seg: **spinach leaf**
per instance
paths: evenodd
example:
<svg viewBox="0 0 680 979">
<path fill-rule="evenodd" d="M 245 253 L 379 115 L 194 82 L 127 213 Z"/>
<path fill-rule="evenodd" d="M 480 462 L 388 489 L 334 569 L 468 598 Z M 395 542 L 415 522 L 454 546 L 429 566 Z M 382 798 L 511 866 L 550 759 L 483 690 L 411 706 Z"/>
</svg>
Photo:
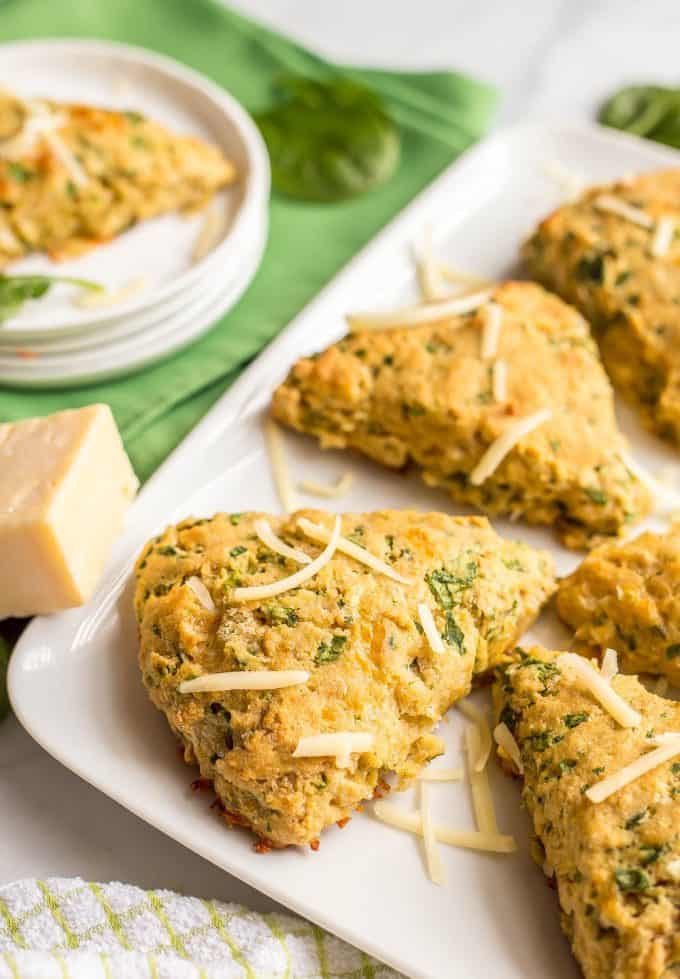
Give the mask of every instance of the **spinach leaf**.
<svg viewBox="0 0 680 979">
<path fill-rule="evenodd" d="M 94 291 L 99 291 L 103 288 L 100 284 L 85 280 L 67 277 L 56 277 L 40 275 L 30 275 L 8 276 L 0 274 L 0 323 L 16 313 L 27 300 L 40 298 L 46 294 L 53 284 L 58 282 L 70 284 Z"/>
<path fill-rule="evenodd" d="M 319 643 L 314 661 L 317 666 L 326 663 L 336 661 L 341 655 L 344 650 L 347 640 L 347 636 L 339 635 L 333 635 L 330 644 L 323 641 Z"/>
<path fill-rule="evenodd" d="M 271 157 L 273 184 L 278 190 L 291 197 L 309 201 L 330 202 L 354 197 L 382 184 L 393 174 L 400 156 L 400 135 L 380 98 L 368 88 L 351 80 L 338 78 L 324 81 L 298 76 L 284 76 L 276 86 L 277 105 L 255 117 Z"/>
<path fill-rule="evenodd" d="M 0 635 L 0 722 L 9 713 L 10 707 L 6 683 L 6 677 L 11 650 L 9 643 Z"/>
<path fill-rule="evenodd" d="M 660 86 L 644 86 L 636 85 L 626 87 L 613 94 L 601 108 L 597 119 L 605 125 L 654 140 L 680 149 L 680 89 Z"/>
</svg>

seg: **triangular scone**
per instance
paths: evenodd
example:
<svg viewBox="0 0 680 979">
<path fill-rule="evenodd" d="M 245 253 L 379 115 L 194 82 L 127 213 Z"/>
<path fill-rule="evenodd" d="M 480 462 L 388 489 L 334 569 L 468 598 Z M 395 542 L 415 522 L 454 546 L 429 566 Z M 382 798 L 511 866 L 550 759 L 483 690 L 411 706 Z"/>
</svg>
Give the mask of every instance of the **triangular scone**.
<svg viewBox="0 0 680 979">
<path fill-rule="evenodd" d="M 550 214 L 522 248 L 531 275 L 581 309 L 592 323 L 606 367 L 615 385 L 637 408 L 648 428 L 680 445 L 680 235 L 680 169 L 663 172 L 649 173 L 606 186 L 590 188 L 582 197 Z"/>
<path fill-rule="evenodd" d="M 445 488 L 454 498 L 493 514 L 505 514 L 555 526 L 567 546 L 588 546 L 601 538 L 614 535 L 650 508 L 650 496 L 627 468 L 621 456 L 625 443 L 616 426 L 611 389 L 584 319 L 574 309 L 533 283 L 509 282 L 497 288 L 492 299 L 502 310 L 496 361 L 503 363 L 507 378 L 505 396 L 495 400 L 492 361 L 481 357 L 484 309 L 439 324 L 350 334 L 317 356 L 300 359 L 274 395 L 272 409 L 275 419 L 319 438 L 323 448 L 354 448 L 395 469 L 416 462 L 428 484 Z M 475 471 L 490 446 L 519 421 L 547 408 L 553 415 L 524 437 L 477 486 Z"/>
<path fill-rule="evenodd" d="M 236 169 L 219 149 L 193 137 L 178 136 L 136 112 L 116 112 L 84 105 L 32 100 L 26 102 L 0 92 L 0 268 L 30 252 L 45 252 L 55 259 L 71 257 L 112 238 L 138 222 L 166 212 L 199 208 L 220 188 L 236 180 Z"/>
<path fill-rule="evenodd" d="M 537 838 L 536 857 L 548 875 L 555 878 L 562 912 L 562 923 L 586 979 L 659 979 L 680 961 L 680 754 L 657 766 L 599 802 L 593 802 L 585 793 L 602 780 L 619 772 L 655 748 L 654 736 L 667 732 L 680 732 L 680 705 L 648 693 L 635 677 L 619 675 L 612 680 L 613 690 L 642 716 L 638 727 L 622 728 L 585 687 L 576 684 L 555 661 L 559 654 L 539 648 L 522 654 L 519 662 L 501 671 L 494 689 L 499 717 L 510 729 L 520 750 L 524 779 L 523 800 L 531 816 Z"/>
<path fill-rule="evenodd" d="M 551 557 L 525 545 L 502 540 L 484 518 L 457 518 L 435 513 L 386 511 L 342 516 L 342 535 L 379 559 L 409 582 L 402 584 L 340 552 L 306 583 L 273 597 L 241 602 L 233 589 L 278 581 L 305 567 L 269 548 L 256 534 L 258 514 L 220 514 L 209 520 L 185 521 L 149 543 L 137 563 L 135 603 L 140 631 L 140 666 L 150 696 L 185 745 L 187 759 L 197 761 L 227 810 L 277 847 L 314 841 L 326 826 L 348 817 L 360 802 L 371 797 L 383 772 L 394 771 L 407 780 L 443 748 L 431 731 L 447 709 L 469 691 L 474 671 L 487 669 L 503 659 L 555 589 Z M 178 684 L 208 672 L 301 670 L 310 672 L 308 682 L 280 690 L 180 693 Z M 371 734 L 375 744 L 340 767 L 333 758 L 297 758 L 292 755 L 301 737 L 350 731 Z M 309 510 L 286 517 L 266 517 L 272 530 L 287 543 L 315 557 L 324 549 L 298 527 L 302 516 L 330 530 L 335 520 L 328 514 Z M 431 648 L 418 606 L 427 605 L 443 644 L 439 652 Z"/>
<path fill-rule="evenodd" d="M 624 672 L 665 675 L 674 684 L 680 687 L 680 523 L 676 523 L 664 534 L 645 533 L 622 544 L 604 544 L 594 550 L 573 573 L 562 581 L 557 596 L 557 610 L 564 621 L 574 630 L 577 643 L 601 654 L 609 647 L 618 650 L 620 667 Z"/>
</svg>

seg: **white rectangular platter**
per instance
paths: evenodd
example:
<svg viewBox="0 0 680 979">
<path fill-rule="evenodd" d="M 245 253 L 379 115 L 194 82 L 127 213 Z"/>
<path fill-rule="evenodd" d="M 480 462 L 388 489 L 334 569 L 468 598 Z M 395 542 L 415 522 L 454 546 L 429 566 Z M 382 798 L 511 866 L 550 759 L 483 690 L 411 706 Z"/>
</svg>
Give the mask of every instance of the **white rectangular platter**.
<svg viewBox="0 0 680 979">
<path fill-rule="evenodd" d="M 438 888 L 425 877 L 419 841 L 374 820 L 369 806 L 342 831 L 334 827 L 324 834 L 318 854 L 295 849 L 257 856 L 246 833 L 227 831 L 203 798 L 188 789 L 194 774 L 177 760 L 175 745 L 164 720 L 147 701 L 137 672 L 135 624 L 131 607 L 130 566 L 145 540 L 171 521 L 221 511 L 279 510 L 262 435 L 262 416 L 271 391 L 297 357 L 324 347 L 344 331 L 343 314 L 353 309 L 395 305 L 413 297 L 415 286 L 409 248 L 429 223 L 441 253 L 459 267 L 495 278 L 513 274 L 519 244 L 535 221 L 561 201 L 562 190 L 545 171 L 545 161 L 557 159 L 592 182 L 680 162 L 680 154 L 593 127 L 561 128 L 523 126 L 498 133 L 452 166 L 355 258 L 254 363 L 148 483 L 136 503 L 100 590 L 86 608 L 34 621 L 21 640 L 11 662 L 10 687 L 14 708 L 22 724 L 55 758 L 133 812 L 189 848 L 296 911 L 416 979 L 493 975 L 495 979 L 574 979 L 579 974 L 560 930 L 557 900 L 529 855 L 529 824 L 519 807 L 519 787 L 492 764 L 491 774 L 501 830 L 514 833 L 520 850 L 512 856 L 494 856 L 441 847 L 448 884 Z M 285 435 L 290 468 L 296 480 L 307 477 L 329 482 L 349 468 L 357 476 L 350 495 L 332 502 L 332 509 L 353 510 L 400 507 L 461 512 L 448 497 L 356 458 L 321 452 L 311 440 Z M 436 819 L 465 829 L 475 826 L 465 784 L 433 786 Z M 620 409 L 636 458 L 652 472 L 679 461 L 677 455 L 643 432 L 629 412 Z M 560 550 L 550 532 L 497 522 L 499 532 L 553 548 L 561 574 L 576 564 L 579 556 Z M 461 764 L 461 717 L 454 711 L 440 728 L 449 745 L 445 765 Z M 532 635 L 563 646 L 567 636 L 547 613 Z M 415 804 L 408 792 L 398 802 L 408 809 Z M 300 494 L 300 505 L 315 506 L 319 502 Z"/>
</svg>

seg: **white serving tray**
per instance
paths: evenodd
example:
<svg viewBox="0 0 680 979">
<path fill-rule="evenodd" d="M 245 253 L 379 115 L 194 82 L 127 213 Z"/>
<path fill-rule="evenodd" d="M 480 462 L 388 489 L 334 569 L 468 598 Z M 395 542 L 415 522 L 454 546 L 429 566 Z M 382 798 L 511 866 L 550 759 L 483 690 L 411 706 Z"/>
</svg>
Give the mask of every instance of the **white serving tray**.
<svg viewBox="0 0 680 979">
<path fill-rule="evenodd" d="M 515 833 L 520 851 L 512 856 L 490 856 L 441 847 L 448 884 L 438 888 L 426 879 L 418 840 L 379 824 L 367 811 L 344 828 L 325 832 L 319 853 L 294 849 L 258 857 L 247 834 L 227 831 L 202 798 L 189 792 L 192 772 L 177 761 L 175 744 L 164 720 L 148 702 L 136 668 L 136 628 L 131 608 L 130 565 L 143 542 L 166 524 L 192 514 L 206 516 L 218 510 L 279 509 L 261 433 L 262 412 L 273 386 L 297 357 L 327 345 L 344 331 L 342 315 L 351 309 L 395 304 L 410 298 L 415 288 L 409 246 L 430 223 L 441 251 L 460 267 L 494 277 L 512 274 L 520 241 L 538 218 L 561 201 L 561 192 L 542 167 L 553 158 L 594 181 L 680 162 L 680 154 L 594 127 L 518 127 L 501 132 L 465 155 L 426 190 L 340 273 L 244 374 L 146 485 L 131 512 L 126 532 L 117 545 L 103 584 L 86 608 L 33 621 L 12 656 L 9 678 L 11 699 L 20 722 L 55 758 L 143 819 L 227 871 L 410 976 L 425 979 L 492 975 L 496 979 L 576 979 L 578 971 L 559 928 L 558 900 L 528 856 L 529 824 L 519 808 L 519 787 L 492 764 L 491 776 L 502 830 Z M 461 512 L 445 495 L 354 457 L 320 452 L 313 440 L 286 436 L 292 473 L 329 481 L 350 467 L 357 476 L 352 493 L 331 505 L 344 511 L 398 506 Z M 461 827 L 474 827 L 466 785 L 434 785 L 437 819 Z M 677 455 L 643 432 L 630 412 L 620 412 L 638 460 L 652 471 L 677 461 Z M 496 521 L 499 531 L 552 549 L 562 573 L 576 565 L 578 557 L 559 548 L 550 532 Z M 450 746 L 445 764 L 459 764 L 461 721 L 455 711 L 440 727 Z M 532 635 L 563 646 L 567 635 L 547 613 Z M 414 804 L 408 793 L 399 801 L 407 808 Z M 306 506 L 319 502 L 301 497 Z"/>
</svg>

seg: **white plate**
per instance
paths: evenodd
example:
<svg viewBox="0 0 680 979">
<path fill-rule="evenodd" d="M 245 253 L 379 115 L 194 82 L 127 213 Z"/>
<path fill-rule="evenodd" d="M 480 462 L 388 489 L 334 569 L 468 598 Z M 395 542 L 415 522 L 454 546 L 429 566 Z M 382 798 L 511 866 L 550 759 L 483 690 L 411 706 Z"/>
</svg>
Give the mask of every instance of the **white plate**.
<svg viewBox="0 0 680 979">
<path fill-rule="evenodd" d="M 519 807 L 519 788 L 493 765 L 491 774 L 502 830 L 514 832 L 521 850 L 514 856 L 497 857 L 441 847 L 448 884 L 438 889 L 426 879 L 417 841 L 362 814 L 345 829 L 324 832 L 318 855 L 297 849 L 255 857 L 247 834 L 227 832 L 203 799 L 189 792 L 190 773 L 176 760 L 175 745 L 164 720 L 148 702 L 139 679 L 129 570 L 134 556 L 145 540 L 168 523 L 191 514 L 208 515 L 218 510 L 279 509 L 261 436 L 261 412 L 273 386 L 298 356 L 324 346 L 344 331 L 342 316 L 348 309 L 402 302 L 415 287 L 409 247 L 429 223 L 438 229 L 441 249 L 460 266 L 497 277 L 514 267 L 518 244 L 532 223 L 560 201 L 559 191 L 542 170 L 542 161 L 555 157 L 594 180 L 678 162 L 678 154 L 592 127 L 575 129 L 520 127 L 497 134 L 456 163 L 352 261 L 239 380 L 147 484 L 133 508 L 125 535 L 118 542 L 104 583 L 87 608 L 33 621 L 11 659 L 9 683 L 14 710 L 27 730 L 57 759 L 139 816 L 209 860 L 319 924 L 417 979 L 449 979 L 453 975 L 507 979 L 577 979 L 579 973 L 560 931 L 557 900 L 529 855 L 529 827 Z M 395 506 L 461 511 L 446 496 L 354 457 L 320 452 L 311 439 L 286 436 L 294 476 L 330 480 L 350 467 L 358 475 L 352 494 L 331 504 L 333 509 L 358 510 Z M 474 826 L 465 785 L 434 786 L 437 818 L 460 827 Z M 638 459 L 653 470 L 678 458 L 668 449 L 642 433 L 630 413 L 624 413 Z M 497 521 L 499 532 L 552 548 L 562 573 L 574 567 L 579 557 L 558 547 L 550 532 Z M 460 722 L 456 711 L 440 729 L 450 746 L 447 763 L 458 763 Z M 533 637 L 563 645 L 566 634 L 548 614 L 533 631 Z"/>
<path fill-rule="evenodd" d="M 72 289 L 55 287 L 40 303 L 29 303 L 1 328 L 22 335 L 25 341 L 44 332 L 68 332 L 134 312 L 190 288 L 209 267 L 226 267 L 238 257 L 241 239 L 266 204 L 269 188 L 269 167 L 267 153 L 256 126 L 238 102 L 216 84 L 171 59 L 142 49 L 109 42 L 70 40 L 16 42 L 0 45 L 0 86 L 29 97 L 48 96 L 58 100 L 76 100 L 118 109 L 133 109 L 159 121 L 178 132 L 195 135 L 219 145 L 236 164 L 242 179 L 216 199 L 227 217 L 224 236 L 203 260 L 193 264 L 191 253 L 204 219 L 204 211 L 189 217 L 172 214 L 147 221 L 78 259 L 57 263 L 36 255 L 10 265 L 11 274 L 40 273 L 75 276 L 95 280 L 114 289 L 142 276 L 150 283 L 146 289 L 119 306 L 94 310 L 78 309 L 72 305 Z"/>
<path fill-rule="evenodd" d="M 72 365 L 82 356 L 90 357 L 94 353 L 103 357 L 112 346 L 127 338 L 145 340 L 156 339 L 173 329 L 181 318 L 184 322 L 192 311 L 202 309 L 209 300 L 216 302 L 247 274 L 253 274 L 252 264 L 255 252 L 260 253 L 267 234 L 268 218 L 266 211 L 261 214 L 259 225 L 250 228 L 251 237 L 243 242 L 243 247 L 237 259 L 224 271 L 205 277 L 207 281 L 200 280 L 188 293 L 172 297 L 163 303 L 129 316 L 101 324 L 89 334 L 59 336 L 23 344 L 0 342 L 0 382 L 5 379 L 5 368 L 17 368 L 25 372 L 51 365 Z"/>
<path fill-rule="evenodd" d="M 87 349 L 69 354 L 9 359 L 0 357 L 0 383 L 5 386 L 27 388 L 62 388 L 80 384 L 86 384 L 130 374 L 173 354 L 204 334 L 226 313 L 236 305 L 257 272 L 266 242 L 266 224 L 245 255 L 240 256 L 242 263 L 238 275 L 225 286 L 220 284 L 195 301 L 152 329 L 101 345 L 94 349 Z"/>
</svg>

